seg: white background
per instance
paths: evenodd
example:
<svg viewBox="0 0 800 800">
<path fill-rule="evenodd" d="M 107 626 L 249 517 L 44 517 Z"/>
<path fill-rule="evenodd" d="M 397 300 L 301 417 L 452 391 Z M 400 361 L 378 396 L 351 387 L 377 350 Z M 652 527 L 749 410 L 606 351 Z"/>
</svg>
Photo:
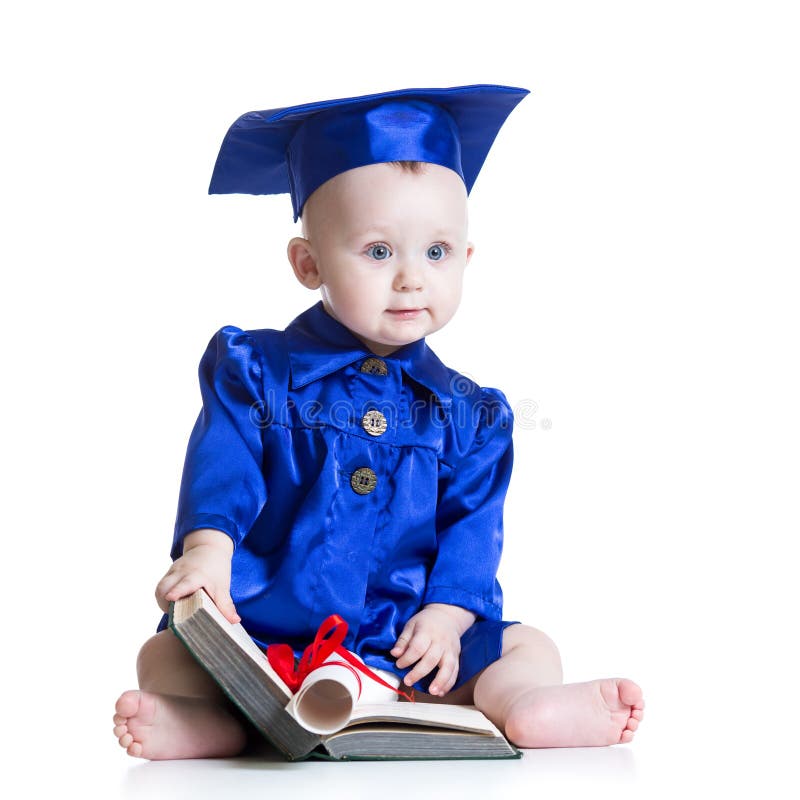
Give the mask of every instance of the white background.
<svg viewBox="0 0 800 800">
<path fill-rule="evenodd" d="M 2 718 L 3 783 L 23 774 L 14 796 L 41 796 L 43 786 L 99 798 L 265 796 L 272 791 L 359 797 L 390 791 L 416 797 L 489 795 L 557 797 L 694 796 L 737 788 L 788 797 L 796 792 L 797 680 L 798 391 L 798 21 L 793 3 L 741 2 L 375 3 L 139 2 L 25 3 L 2 18 L 2 428 L 5 616 Z M 284 245 L 296 233 L 288 197 L 207 196 L 216 149 L 230 123 L 244 111 L 416 86 L 502 83 L 532 89 L 504 126 L 471 195 L 471 236 L 477 246 L 458 317 L 428 341 L 444 361 L 482 384 L 502 388 L 517 411 L 516 466 L 507 502 L 505 555 L 501 568 L 506 616 L 543 628 L 561 647 L 567 681 L 623 674 L 642 684 L 649 705 L 634 743 L 603 750 L 530 751 L 518 762 L 338 765 L 237 762 L 146 763 L 127 758 L 111 734 L 113 702 L 122 690 L 135 687 L 135 655 L 160 618 L 152 590 L 166 568 L 184 449 L 200 403 L 195 369 L 210 335 L 222 325 L 281 328 L 318 298 L 293 281 Z"/>
</svg>

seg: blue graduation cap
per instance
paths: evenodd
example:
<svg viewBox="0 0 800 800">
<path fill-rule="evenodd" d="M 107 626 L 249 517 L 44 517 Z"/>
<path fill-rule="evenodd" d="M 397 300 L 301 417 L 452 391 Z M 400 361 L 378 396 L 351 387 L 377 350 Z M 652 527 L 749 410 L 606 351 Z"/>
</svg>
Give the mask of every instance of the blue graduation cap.
<svg viewBox="0 0 800 800">
<path fill-rule="evenodd" d="M 291 194 L 295 222 L 310 194 L 326 181 L 345 170 L 374 163 L 407 160 L 439 164 L 455 171 L 464 181 L 468 195 L 503 122 L 529 90 L 513 87 L 483 84 L 448 88 L 407 89 L 247 113 L 235 120 L 225 136 L 213 172 L 208 193 Z"/>
</svg>

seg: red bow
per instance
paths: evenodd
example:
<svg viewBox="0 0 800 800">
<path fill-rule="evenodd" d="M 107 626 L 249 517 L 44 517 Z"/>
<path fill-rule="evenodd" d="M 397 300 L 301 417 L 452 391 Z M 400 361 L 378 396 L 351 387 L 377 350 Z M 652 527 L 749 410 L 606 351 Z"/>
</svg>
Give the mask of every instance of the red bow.
<svg viewBox="0 0 800 800">
<path fill-rule="evenodd" d="M 293 649 L 287 644 L 272 644 L 267 647 L 267 656 L 269 663 L 294 694 L 299 689 L 302 683 L 311 671 L 323 665 L 327 658 L 334 652 L 348 663 L 343 666 L 348 666 L 365 674 L 375 681 L 414 703 L 413 688 L 410 695 L 393 687 L 373 672 L 341 645 L 347 633 L 348 626 L 345 620 L 338 615 L 334 614 L 325 619 L 318 629 L 313 642 L 305 650 L 296 667 Z"/>
</svg>

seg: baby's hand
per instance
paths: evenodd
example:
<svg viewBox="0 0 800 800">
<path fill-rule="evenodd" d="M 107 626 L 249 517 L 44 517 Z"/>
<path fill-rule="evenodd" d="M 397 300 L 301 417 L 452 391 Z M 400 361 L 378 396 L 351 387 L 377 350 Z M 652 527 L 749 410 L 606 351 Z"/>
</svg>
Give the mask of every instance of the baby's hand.
<svg viewBox="0 0 800 800">
<path fill-rule="evenodd" d="M 417 661 L 416 666 L 405 676 L 404 683 L 409 686 L 427 675 L 433 668 L 438 666 L 438 671 L 429 689 L 431 695 L 444 695 L 451 689 L 457 679 L 460 650 L 460 633 L 458 620 L 440 604 L 431 604 L 412 616 L 404 628 L 391 652 L 397 658 L 396 665 L 401 669 Z M 469 615 L 462 609 L 457 610 Z"/>
<path fill-rule="evenodd" d="M 191 594 L 201 587 L 205 589 L 227 620 L 234 623 L 241 621 L 230 596 L 231 558 L 233 551 L 233 541 L 221 531 L 210 529 L 198 529 L 188 534 L 184 540 L 183 555 L 174 561 L 171 567 L 156 587 L 156 597 L 159 607 L 167 612 L 170 601 L 174 601 Z"/>
</svg>

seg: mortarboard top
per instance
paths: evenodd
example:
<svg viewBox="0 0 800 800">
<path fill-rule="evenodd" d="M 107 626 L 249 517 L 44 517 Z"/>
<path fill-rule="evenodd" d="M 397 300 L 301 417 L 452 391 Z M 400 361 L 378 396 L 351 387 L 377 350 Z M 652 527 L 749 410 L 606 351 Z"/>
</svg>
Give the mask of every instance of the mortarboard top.
<svg viewBox="0 0 800 800">
<path fill-rule="evenodd" d="M 346 170 L 374 163 L 408 160 L 439 164 L 455 171 L 464 181 L 468 195 L 503 122 L 528 91 L 520 88 L 485 84 L 445 88 L 407 89 L 247 113 L 235 120 L 225 136 L 213 172 L 209 193 L 291 194 L 295 222 L 310 194 L 327 180 Z"/>
</svg>

